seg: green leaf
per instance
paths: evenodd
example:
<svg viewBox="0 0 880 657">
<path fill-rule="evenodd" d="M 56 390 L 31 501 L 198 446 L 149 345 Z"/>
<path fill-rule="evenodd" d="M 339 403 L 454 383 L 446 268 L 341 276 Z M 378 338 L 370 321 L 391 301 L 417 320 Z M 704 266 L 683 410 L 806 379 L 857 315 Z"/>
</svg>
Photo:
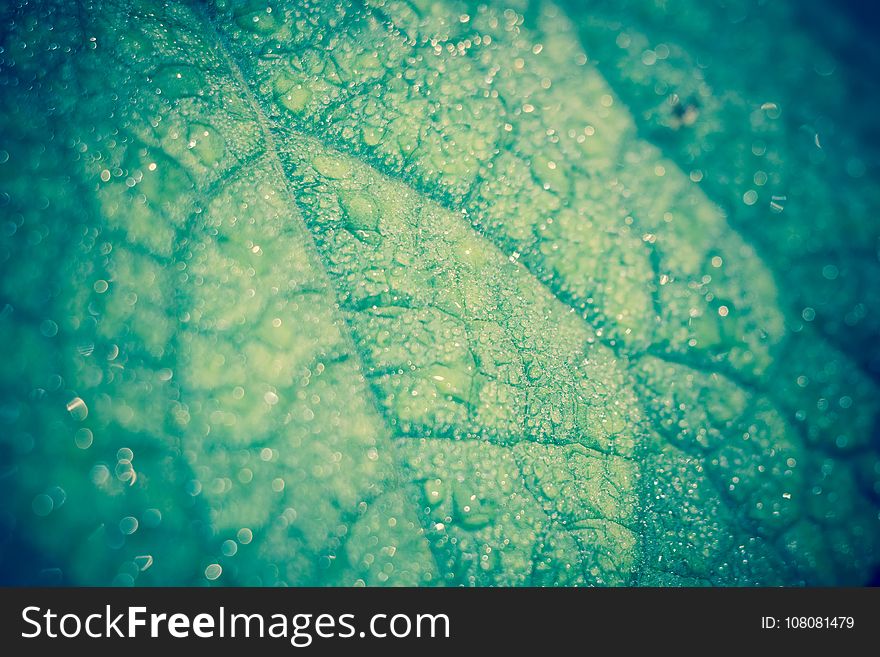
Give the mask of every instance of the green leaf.
<svg viewBox="0 0 880 657">
<path fill-rule="evenodd" d="M 359 6 L 329 2 L 160 3 L 107 1 L 6 9 L 0 64 L 0 143 L 2 382 L 2 581 L 90 584 L 439 585 L 813 584 L 866 582 L 880 557 L 878 394 L 864 323 L 839 321 L 839 309 L 869 307 L 878 264 L 868 258 L 833 286 L 844 260 L 879 229 L 852 200 L 852 230 L 833 234 L 836 261 L 807 246 L 826 239 L 837 219 L 831 204 L 846 167 L 828 179 L 801 142 L 800 121 L 773 124 L 749 83 L 760 56 L 718 72 L 725 96 L 697 87 L 699 101 L 660 102 L 677 86 L 698 85 L 692 64 L 711 51 L 698 21 L 725 20 L 722 9 L 597 6 L 595 12 L 540 3 L 519 7 L 382 1 Z M 748 159 L 759 138 L 765 143 L 767 193 Z M 766 194 L 788 186 L 792 200 L 779 214 Z M 800 78 L 778 91 L 794 104 L 804 88 Z"/>
</svg>

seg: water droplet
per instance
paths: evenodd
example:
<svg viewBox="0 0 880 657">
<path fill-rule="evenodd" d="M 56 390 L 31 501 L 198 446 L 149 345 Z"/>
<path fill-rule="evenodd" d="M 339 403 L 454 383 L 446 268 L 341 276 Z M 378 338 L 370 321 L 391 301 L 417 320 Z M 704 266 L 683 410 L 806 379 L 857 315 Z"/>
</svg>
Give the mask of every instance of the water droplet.
<svg viewBox="0 0 880 657">
<path fill-rule="evenodd" d="M 67 496 L 65 490 L 59 486 L 54 486 L 47 491 L 47 493 L 52 499 L 54 503 L 54 508 L 60 508 L 65 503 Z"/>
<path fill-rule="evenodd" d="M 75 434 L 74 440 L 77 447 L 84 450 L 89 448 L 93 442 L 93 434 L 91 430 L 87 428 L 79 428 Z"/>
<path fill-rule="evenodd" d="M 57 323 L 50 319 L 45 319 L 40 325 L 40 331 L 42 335 L 48 338 L 54 337 L 58 332 L 58 327 Z"/>
<path fill-rule="evenodd" d="M 130 587 L 134 586 L 135 581 L 131 574 L 127 573 L 121 573 L 116 576 L 112 582 L 112 586 L 123 587 Z"/>
<path fill-rule="evenodd" d="M 141 518 L 141 521 L 144 527 L 149 528 L 155 528 L 162 522 L 162 515 L 158 508 L 149 508 L 144 511 Z"/>
<path fill-rule="evenodd" d="M 779 107 L 776 103 L 770 102 L 766 102 L 761 105 L 761 109 L 766 112 L 767 118 L 776 119 L 781 115 L 781 111 Z"/>
<path fill-rule="evenodd" d="M 46 494 L 40 494 L 35 496 L 32 502 L 32 510 L 37 516 L 44 517 L 50 514 L 54 508 L 55 504 L 52 498 Z"/>
<path fill-rule="evenodd" d="M 115 469 L 115 473 L 118 480 L 120 481 L 129 483 L 129 485 L 133 485 L 136 479 L 136 473 L 130 461 L 122 460 L 117 463 Z"/>
<path fill-rule="evenodd" d="M 103 485 L 110 478 L 110 472 L 106 465 L 102 464 L 99 464 L 94 466 L 90 472 L 90 477 L 92 482 L 97 485 Z"/>
<path fill-rule="evenodd" d="M 205 570 L 205 578 L 211 581 L 217 580 L 221 576 L 222 572 L 222 568 L 218 563 L 214 563 L 207 566 Z"/>
<path fill-rule="evenodd" d="M 139 525 L 138 521 L 135 517 L 131 516 L 126 516 L 120 520 L 119 525 L 119 530 L 125 535 L 129 535 L 134 534 L 137 530 Z"/>
<path fill-rule="evenodd" d="M 141 572 L 145 571 L 151 567 L 153 563 L 153 557 L 149 555 L 134 556 L 134 561 L 138 568 Z"/>
<path fill-rule="evenodd" d="M 88 408 L 84 400 L 79 397 L 75 397 L 66 404 L 66 409 L 75 420 L 80 421 L 85 420 L 88 415 Z"/>
</svg>

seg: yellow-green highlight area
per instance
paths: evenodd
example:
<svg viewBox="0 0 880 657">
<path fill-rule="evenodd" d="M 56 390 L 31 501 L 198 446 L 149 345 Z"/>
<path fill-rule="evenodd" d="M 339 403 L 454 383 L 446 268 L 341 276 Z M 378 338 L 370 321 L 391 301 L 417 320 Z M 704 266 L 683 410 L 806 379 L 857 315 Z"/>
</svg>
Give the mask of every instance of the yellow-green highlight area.
<svg viewBox="0 0 880 657">
<path fill-rule="evenodd" d="M 861 81 L 877 52 L 844 47 L 859 30 L 844 9 L 799 10 L 744 1 L 719 7 L 698 2 L 497 3 L 171 2 L 100 0 L 81 7 L 59 1 L 3 9 L 0 19 L 0 356 L 0 583 L 31 585 L 625 586 L 860 585 L 876 581 L 880 561 L 880 354 L 878 348 L 880 148 Z"/>
</svg>

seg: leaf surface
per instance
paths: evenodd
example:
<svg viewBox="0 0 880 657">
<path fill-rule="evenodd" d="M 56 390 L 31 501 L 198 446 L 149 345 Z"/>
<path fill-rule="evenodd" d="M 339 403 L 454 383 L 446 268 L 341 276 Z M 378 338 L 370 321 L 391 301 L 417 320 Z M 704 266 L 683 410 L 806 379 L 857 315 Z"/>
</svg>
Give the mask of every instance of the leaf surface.
<svg viewBox="0 0 880 657">
<path fill-rule="evenodd" d="M 697 185 L 678 150 L 656 147 L 607 79 L 615 80 L 634 109 L 647 102 L 640 70 L 595 66 L 589 47 L 610 49 L 615 25 L 546 3 L 514 8 L 442 4 L 215 3 L 104 2 L 7 10 L 2 67 L 3 201 L 9 228 L 3 237 L 4 444 L 11 461 L 2 482 L 10 537 L 2 552 L 4 579 L 123 584 L 568 585 L 861 583 L 877 563 L 877 387 L 852 349 L 841 348 L 830 323 L 797 322 L 778 285 L 805 279 L 731 228 L 726 184 Z M 28 554 L 19 574 L 5 574 L 22 551 Z M 649 13 L 633 29 L 653 26 Z"/>
</svg>

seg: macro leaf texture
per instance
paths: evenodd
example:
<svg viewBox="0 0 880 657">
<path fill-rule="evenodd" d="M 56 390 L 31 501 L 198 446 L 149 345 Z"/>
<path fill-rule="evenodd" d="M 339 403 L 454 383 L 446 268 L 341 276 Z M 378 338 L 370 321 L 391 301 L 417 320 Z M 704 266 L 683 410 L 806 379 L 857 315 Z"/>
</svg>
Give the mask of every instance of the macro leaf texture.
<svg viewBox="0 0 880 657">
<path fill-rule="evenodd" d="M 622 0 L 559 4 L 548 2 L 171 2 L 100 0 L 6 4 L 2 11 L 0 145 L 2 392 L 0 399 L 0 574 L 4 583 L 152 585 L 811 585 L 868 583 L 880 564 L 880 401 L 877 143 L 870 139 L 876 96 L 841 59 L 846 26 L 791 3 Z"/>
</svg>

